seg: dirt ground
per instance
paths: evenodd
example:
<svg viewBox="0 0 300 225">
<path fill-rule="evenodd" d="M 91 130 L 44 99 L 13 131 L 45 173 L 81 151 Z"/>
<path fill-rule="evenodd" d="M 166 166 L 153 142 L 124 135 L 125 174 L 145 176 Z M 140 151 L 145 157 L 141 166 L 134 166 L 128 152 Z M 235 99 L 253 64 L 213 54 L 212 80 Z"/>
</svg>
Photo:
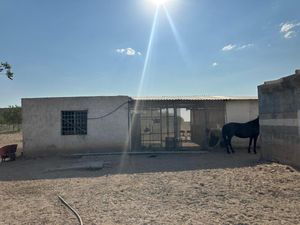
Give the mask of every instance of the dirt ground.
<svg viewBox="0 0 300 225">
<path fill-rule="evenodd" d="M 59 194 L 80 213 L 84 224 L 131 224 L 203 224 L 207 225 L 226 224 L 244 225 L 261 224 L 299 224 L 300 218 L 300 173 L 287 166 L 278 164 L 269 164 L 259 160 L 259 155 L 247 154 L 245 149 L 238 149 L 236 154 L 228 155 L 222 150 L 217 150 L 195 154 L 141 155 L 123 156 L 113 155 L 86 157 L 19 158 L 13 162 L 7 162 L 0 164 L 0 224 L 78 224 L 74 216 L 57 198 Z M 105 166 L 101 169 L 63 169 L 79 163 L 90 163 L 101 162 Z"/>
</svg>

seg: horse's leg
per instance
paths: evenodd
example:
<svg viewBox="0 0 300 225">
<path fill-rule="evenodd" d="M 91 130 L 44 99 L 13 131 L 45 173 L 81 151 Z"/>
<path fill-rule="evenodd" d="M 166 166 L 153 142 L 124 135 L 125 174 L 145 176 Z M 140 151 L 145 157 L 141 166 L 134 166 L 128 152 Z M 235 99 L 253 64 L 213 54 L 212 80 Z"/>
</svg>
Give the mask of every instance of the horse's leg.
<svg viewBox="0 0 300 225">
<path fill-rule="evenodd" d="M 229 140 L 229 145 L 231 149 L 232 153 L 236 153 L 235 152 L 233 148 L 231 143 L 232 137 L 230 137 Z"/>
<path fill-rule="evenodd" d="M 254 153 L 257 154 L 256 149 L 256 145 L 258 137 L 257 135 L 255 138 L 254 136 Z"/>
<path fill-rule="evenodd" d="M 250 137 L 248 151 L 248 153 L 251 153 L 251 146 L 253 137 Z"/>
<path fill-rule="evenodd" d="M 228 139 L 227 135 L 223 133 L 223 135 L 222 133 L 224 143 L 228 154 L 230 154 L 228 146 Z"/>
</svg>

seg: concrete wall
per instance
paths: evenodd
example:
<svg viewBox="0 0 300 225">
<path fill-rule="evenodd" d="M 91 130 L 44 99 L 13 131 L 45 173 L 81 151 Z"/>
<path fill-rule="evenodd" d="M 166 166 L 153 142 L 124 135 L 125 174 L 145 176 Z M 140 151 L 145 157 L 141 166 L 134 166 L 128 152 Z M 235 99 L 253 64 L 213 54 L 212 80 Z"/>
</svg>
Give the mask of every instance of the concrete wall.
<svg viewBox="0 0 300 225">
<path fill-rule="evenodd" d="M 226 104 L 226 112 L 225 119 L 226 123 L 235 122 L 244 123 L 257 118 L 259 114 L 258 105 L 258 100 L 235 100 L 231 101 L 227 101 Z M 233 137 L 232 141 L 233 147 L 237 146 L 238 147 L 247 147 L 249 144 L 249 139 L 243 139 L 235 137 Z M 260 139 L 258 142 L 258 147 L 260 144 Z"/>
<path fill-rule="evenodd" d="M 286 77 L 285 77 L 275 81 L 266 82 L 262 85 L 258 87 L 259 97 L 260 125 L 262 140 L 262 157 L 268 160 L 277 161 L 295 166 L 300 168 L 300 73 Z"/>
<path fill-rule="evenodd" d="M 236 122 L 243 123 L 257 118 L 259 113 L 258 106 L 258 100 L 235 100 L 233 101 L 227 101 L 226 104 L 226 117 L 225 119 L 226 123 L 232 122 Z"/>
<path fill-rule="evenodd" d="M 126 143 L 128 135 L 129 126 L 128 121 L 128 103 L 129 97 L 123 96 L 118 96 L 114 97 L 81 97 L 59 98 L 48 98 L 26 99 L 22 99 L 23 129 L 23 133 L 24 155 L 39 155 L 57 153 L 65 154 L 71 152 L 86 152 L 116 150 L 120 151 L 126 148 Z M 68 110 L 88 110 L 88 118 L 98 117 L 106 114 L 114 110 L 125 102 L 123 106 L 111 115 L 102 119 L 88 120 L 87 129 L 87 135 L 61 135 L 61 111 Z"/>
</svg>

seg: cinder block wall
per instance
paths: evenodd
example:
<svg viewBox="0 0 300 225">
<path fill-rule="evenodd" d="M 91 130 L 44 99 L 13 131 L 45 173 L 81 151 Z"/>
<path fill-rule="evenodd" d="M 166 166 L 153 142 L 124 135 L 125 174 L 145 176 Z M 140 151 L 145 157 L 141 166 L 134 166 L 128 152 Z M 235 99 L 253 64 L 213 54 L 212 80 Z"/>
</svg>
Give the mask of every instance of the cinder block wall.
<svg viewBox="0 0 300 225">
<path fill-rule="evenodd" d="M 110 151 L 121 151 L 127 147 L 129 127 L 128 118 L 128 103 L 129 97 L 125 96 L 116 96 L 108 97 L 78 97 L 56 98 L 44 98 L 22 99 L 23 129 L 23 142 L 25 155 L 40 155 L 61 154 L 89 152 Z M 122 106 L 111 115 L 101 119 L 88 119 L 87 124 L 87 135 L 61 135 L 61 111 L 80 110 L 87 110 L 87 117 L 92 118 L 99 117 L 115 110 L 118 106 Z"/>
<path fill-rule="evenodd" d="M 262 152 L 262 158 L 269 160 L 289 164 L 293 166 L 300 167 L 300 74 L 298 70 L 294 75 L 282 78 L 278 80 L 266 82 L 262 85 L 258 87 L 259 104 L 260 124 Z"/>
</svg>

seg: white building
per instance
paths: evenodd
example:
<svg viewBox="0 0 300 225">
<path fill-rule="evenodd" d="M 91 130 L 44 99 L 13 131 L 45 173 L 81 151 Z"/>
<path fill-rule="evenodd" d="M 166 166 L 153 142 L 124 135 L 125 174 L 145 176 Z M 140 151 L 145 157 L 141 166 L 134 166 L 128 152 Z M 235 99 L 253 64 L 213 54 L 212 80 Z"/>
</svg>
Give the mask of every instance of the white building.
<svg viewBox="0 0 300 225">
<path fill-rule="evenodd" d="M 103 96 L 99 97 L 72 97 L 50 98 L 30 98 L 22 99 L 23 129 L 24 154 L 33 155 L 93 152 L 128 151 L 142 151 L 146 149 L 165 149 L 170 150 L 175 148 L 179 150 L 207 148 L 209 130 L 214 129 L 220 129 L 226 122 L 246 122 L 258 116 L 258 101 L 256 97 L 199 96 L 185 97 L 155 97 L 133 98 L 126 96 Z M 186 135 L 181 129 L 181 124 L 185 119 L 189 120 L 190 128 Z M 182 110 L 187 111 L 190 116 L 183 118 Z"/>
<path fill-rule="evenodd" d="M 59 98 L 46 98 L 22 99 L 23 133 L 23 142 L 24 154 L 40 154 L 76 152 L 84 152 L 97 151 L 102 149 L 109 150 L 119 150 L 125 148 L 126 140 L 128 136 L 129 127 L 128 118 L 128 105 L 129 97 L 123 96 L 116 96 L 114 97 L 81 97 Z M 111 115 L 106 115 L 111 112 L 117 108 L 119 109 Z"/>
</svg>

